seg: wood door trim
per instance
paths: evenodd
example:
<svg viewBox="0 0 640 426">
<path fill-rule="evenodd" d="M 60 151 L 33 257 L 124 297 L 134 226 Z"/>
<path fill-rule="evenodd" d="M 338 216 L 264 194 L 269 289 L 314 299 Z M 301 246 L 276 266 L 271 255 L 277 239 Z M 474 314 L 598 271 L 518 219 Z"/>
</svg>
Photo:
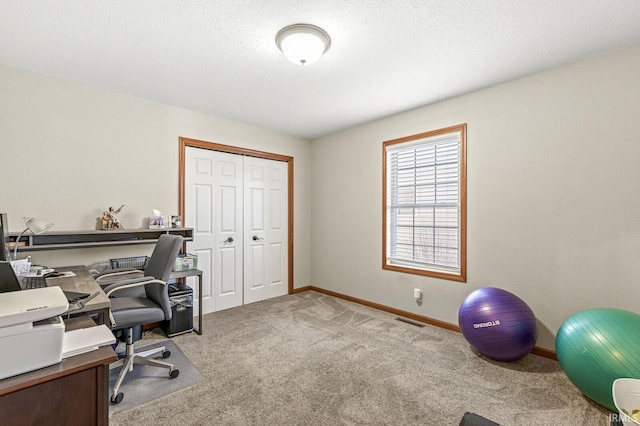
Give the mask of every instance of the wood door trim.
<svg viewBox="0 0 640 426">
<path fill-rule="evenodd" d="M 293 282 L 294 264 L 294 240 L 293 236 L 294 230 L 294 197 L 293 193 L 294 187 L 294 157 L 228 145 L 181 137 L 179 138 L 179 213 L 183 221 L 183 226 L 186 226 L 185 221 L 185 183 L 186 161 L 186 148 L 191 147 L 234 154 L 244 155 L 259 158 L 285 162 L 287 163 L 288 175 L 288 294 L 293 294 L 294 290 Z"/>
</svg>

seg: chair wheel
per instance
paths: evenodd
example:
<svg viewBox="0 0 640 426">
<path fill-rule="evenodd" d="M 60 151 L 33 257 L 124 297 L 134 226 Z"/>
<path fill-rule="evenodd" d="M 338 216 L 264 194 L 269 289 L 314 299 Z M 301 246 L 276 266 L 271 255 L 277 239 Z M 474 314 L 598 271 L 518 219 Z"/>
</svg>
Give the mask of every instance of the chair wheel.
<svg viewBox="0 0 640 426">
<path fill-rule="evenodd" d="M 170 357 L 171 353 L 169 350 L 166 350 L 162 352 L 162 356 L 163 358 L 167 358 Z"/>
<path fill-rule="evenodd" d="M 113 394 L 110 399 L 110 400 L 112 404 L 119 404 L 123 399 L 124 394 L 121 392 L 114 396 Z"/>
<path fill-rule="evenodd" d="M 179 370 L 178 369 L 174 369 L 170 371 L 169 375 L 171 379 L 177 378 L 179 374 Z"/>
</svg>

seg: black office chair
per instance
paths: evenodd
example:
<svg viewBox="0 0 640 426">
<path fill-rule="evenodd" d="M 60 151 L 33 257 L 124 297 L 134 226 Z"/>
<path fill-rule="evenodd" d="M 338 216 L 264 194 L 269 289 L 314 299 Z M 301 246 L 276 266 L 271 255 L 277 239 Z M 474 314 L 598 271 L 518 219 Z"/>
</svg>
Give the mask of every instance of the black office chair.
<svg viewBox="0 0 640 426">
<path fill-rule="evenodd" d="M 133 370 L 135 364 L 141 364 L 165 368 L 169 370 L 169 377 L 173 379 L 179 375 L 179 370 L 175 369 L 172 364 L 148 358 L 161 352 L 164 359 L 169 357 L 170 353 L 165 347 L 161 347 L 138 353 L 134 352 L 134 328 L 149 323 L 170 320 L 172 316 L 167 283 L 175 261 L 183 241 L 183 237 L 175 235 L 162 234 L 159 239 L 144 271 L 145 276 L 121 280 L 104 287 L 105 292 L 111 299 L 110 318 L 113 331 L 122 330 L 122 338 L 126 339 L 126 354 L 110 366 L 111 368 L 122 367 L 114 386 L 111 398 L 113 404 L 121 403 L 124 395 L 119 389 L 127 373 Z M 121 274 L 123 278 L 128 274 Z"/>
</svg>

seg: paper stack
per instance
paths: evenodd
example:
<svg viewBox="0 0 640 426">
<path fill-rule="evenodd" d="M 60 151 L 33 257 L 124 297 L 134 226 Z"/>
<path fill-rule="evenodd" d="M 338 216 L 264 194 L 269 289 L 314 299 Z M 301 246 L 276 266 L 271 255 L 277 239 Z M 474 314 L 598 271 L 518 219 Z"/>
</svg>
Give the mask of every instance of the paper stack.
<svg viewBox="0 0 640 426">
<path fill-rule="evenodd" d="M 79 329 L 65 332 L 63 342 L 62 355 L 62 359 L 72 356 L 95 350 L 102 346 L 109 345 L 115 343 L 115 337 L 109 328 L 104 325 L 99 325 L 94 327 Z"/>
</svg>

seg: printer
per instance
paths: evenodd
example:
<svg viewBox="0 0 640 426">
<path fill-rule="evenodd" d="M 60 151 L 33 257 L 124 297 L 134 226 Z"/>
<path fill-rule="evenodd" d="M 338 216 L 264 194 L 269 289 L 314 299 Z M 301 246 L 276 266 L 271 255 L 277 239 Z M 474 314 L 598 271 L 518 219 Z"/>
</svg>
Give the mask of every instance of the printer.
<svg viewBox="0 0 640 426">
<path fill-rule="evenodd" d="M 0 365 L 0 380 L 9 377 L 55 364 L 61 362 L 65 328 L 64 323 L 60 315 L 69 309 L 68 301 L 59 286 L 41 288 L 0 293 L 0 350 L 2 354 Z"/>
</svg>

